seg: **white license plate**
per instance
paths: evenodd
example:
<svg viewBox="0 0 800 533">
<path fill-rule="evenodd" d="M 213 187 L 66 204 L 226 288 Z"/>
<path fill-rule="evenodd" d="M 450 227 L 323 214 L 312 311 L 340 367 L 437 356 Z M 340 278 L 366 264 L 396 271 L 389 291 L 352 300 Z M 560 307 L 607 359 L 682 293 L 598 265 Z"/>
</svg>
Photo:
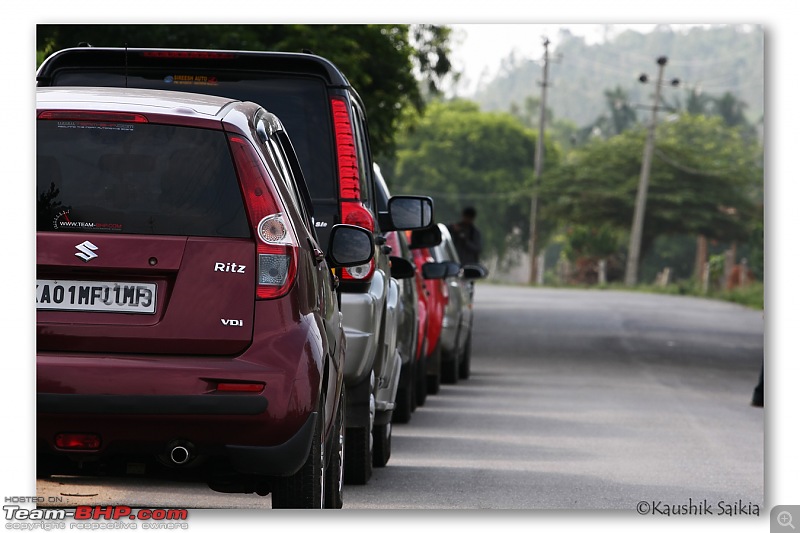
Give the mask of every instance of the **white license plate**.
<svg viewBox="0 0 800 533">
<path fill-rule="evenodd" d="M 156 299 L 157 285 L 153 283 L 52 280 L 36 280 L 36 305 L 38 310 L 78 311 L 155 314 L 156 309 Z"/>
</svg>

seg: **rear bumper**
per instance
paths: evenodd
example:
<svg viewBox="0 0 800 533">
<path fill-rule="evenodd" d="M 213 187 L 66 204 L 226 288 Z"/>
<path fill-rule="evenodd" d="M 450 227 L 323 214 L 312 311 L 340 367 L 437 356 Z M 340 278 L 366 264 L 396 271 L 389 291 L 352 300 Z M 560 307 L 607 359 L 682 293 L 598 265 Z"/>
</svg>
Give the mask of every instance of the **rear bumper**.
<svg viewBox="0 0 800 533">
<path fill-rule="evenodd" d="M 257 415 L 265 412 L 268 404 L 267 398 L 260 396 L 209 396 L 175 395 L 126 396 L 38 393 L 37 398 L 37 411 L 52 414 L 86 414 L 93 415 L 104 414 L 127 415 Z"/>
<path fill-rule="evenodd" d="M 61 403 L 66 407 L 77 407 L 85 412 L 79 423 L 73 414 L 64 425 L 73 431 L 77 428 L 100 435 L 105 447 L 97 452 L 56 450 L 46 436 L 54 434 L 49 414 L 39 414 L 39 458 L 43 459 L 47 456 L 106 464 L 136 462 L 143 457 L 150 457 L 167 467 L 178 468 L 168 461 L 170 447 L 179 443 L 191 450 L 190 460 L 179 468 L 182 472 L 200 470 L 209 464 L 225 464 L 238 474 L 261 476 L 288 476 L 297 472 L 305 462 L 311 448 L 318 412 L 312 412 L 298 430 L 283 442 L 270 445 L 241 445 L 221 443 L 212 436 L 223 424 L 212 422 L 222 413 L 229 415 L 224 427 L 231 428 L 232 419 L 244 412 L 265 411 L 266 401 L 228 402 L 215 402 L 201 405 L 193 401 L 185 403 L 179 398 L 172 399 L 170 406 L 121 404 L 119 398 L 104 402 L 94 397 L 94 407 L 81 409 L 79 405 L 91 398 L 82 396 L 76 403 L 72 397 Z M 180 417 L 203 417 L 212 429 L 211 433 L 196 431 L 176 419 L 166 422 L 169 417 L 180 413 Z M 139 435 L 138 439 L 132 434 L 122 434 L 109 429 L 109 424 L 104 422 L 102 415 L 109 415 L 125 423 Z M 36 395 L 40 408 L 61 400 L 68 395 Z M 157 411 L 161 418 L 149 416 L 146 422 L 140 422 L 143 415 L 150 415 Z"/>
<path fill-rule="evenodd" d="M 249 474 L 275 476 L 289 476 L 297 472 L 305 462 L 311 448 L 318 413 L 311 414 L 306 422 L 297 433 L 284 443 L 276 446 L 240 446 L 230 445 L 226 446 L 226 453 L 236 471 Z"/>
<path fill-rule="evenodd" d="M 322 385 L 322 371 L 325 359 L 320 342 L 308 342 L 320 337 L 311 320 L 304 320 L 278 332 L 261 331 L 265 337 L 239 356 L 170 356 L 41 352 L 37 354 L 37 453 L 40 458 L 69 459 L 83 463 L 123 464 L 133 458 L 157 462 L 164 468 L 202 471 L 206 464 L 224 464 L 241 473 L 260 475 L 289 475 L 303 464 L 308 453 Z M 74 450 L 57 447 L 56 436 L 61 433 L 93 434 L 99 438 L 99 448 L 90 450 Z M 169 450 L 178 442 L 192 450 L 192 460 L 180 465 L 169 462 Z M 260 392 L 219 391 L 218 383 L 255 383 L 264 384 Z"/>
</svg>

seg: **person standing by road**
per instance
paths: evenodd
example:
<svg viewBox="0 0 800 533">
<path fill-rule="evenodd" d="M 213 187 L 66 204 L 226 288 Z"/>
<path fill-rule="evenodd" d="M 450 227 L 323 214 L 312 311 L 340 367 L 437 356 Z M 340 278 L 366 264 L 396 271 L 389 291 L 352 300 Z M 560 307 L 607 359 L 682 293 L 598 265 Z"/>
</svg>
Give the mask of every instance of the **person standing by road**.
<svg viewBox="0 0 800 533">
<path fill-rule="evenodd" d="M 476 209 L 471 206 L 466 206 L 462 212 L 462 217 L 459 222 L 446 226 L 450 232 L 460 259 L 462 264 L 470 264 L 479 265 L 480 257 L 482 250 L 482 242 L 480 232 L 474 223 L 477 215 Z"/>
</svg>

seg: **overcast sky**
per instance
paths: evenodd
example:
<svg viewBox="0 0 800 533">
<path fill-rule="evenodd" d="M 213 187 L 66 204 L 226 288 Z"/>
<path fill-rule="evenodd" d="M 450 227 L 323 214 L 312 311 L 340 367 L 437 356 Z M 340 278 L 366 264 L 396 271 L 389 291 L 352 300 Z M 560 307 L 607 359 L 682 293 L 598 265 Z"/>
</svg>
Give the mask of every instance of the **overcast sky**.
<svg viewBox="0 0 800 533">
<path fill-rule="evenodd" d="M 453 28 L 452 43 L 452 60 L 455 67 L 463 72 L 462 79 L 459 83 L 458 94 L 464 96 L 471 95 L 483 76 L 494 77 L 501 63 L 513 50 L 520 58 L 539 59 L 543 56 L 543 38 L 547 37 L 551 43 L 551 51 L 557 46 L 560 28 L 566 28 L 574 35 L 584 37 L 589 44 L 599 43 L 621 32 L 629 29 L 643 33 L 651 32 L 657 24 L 578 24 L 572 23 L 552 24 L 475 23 L 477 24 L 448 24 Z M 690 24 L 676 24 L 675 29 L 690 26 Z"/>
</svg>

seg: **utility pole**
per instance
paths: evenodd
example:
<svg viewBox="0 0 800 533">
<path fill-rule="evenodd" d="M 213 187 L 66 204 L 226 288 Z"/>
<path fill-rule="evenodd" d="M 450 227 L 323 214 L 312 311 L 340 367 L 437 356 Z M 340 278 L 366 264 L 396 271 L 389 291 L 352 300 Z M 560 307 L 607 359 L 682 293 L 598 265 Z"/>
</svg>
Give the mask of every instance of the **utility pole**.
<svg viewBox="0 0 800 533">
<path fill-rule="evenodd" d="M 539 117 L 539 132 L 535 151 L 534 168 L 534 183 L 532 193 L 529 233 L 529 253 L 530 259 L 529 284 L 535 283 L 537 279 L 536 275 L 537 269 L 536 239 L 538 207 L 538 190 L 540 182 L 543 163 L 545 120 L 546 106 L 546 95 L 548 84 L 549 60 L 549 53 L 548 48 L 550 41 L 545 36 L 543 44 L 545 49 L 544 58 L 543 81 L 541 84 L 542 90 L 541 95 Z"/>
<path fill-rule="evenodd" d="M 630 286 L 637 284 L 638 274 L 638 267 L 648 187 L 655 137 L 655 131 L 660 100 L 661 89 L 667 57 L 662 56 L 657 59 L 659 70 L 654 96 L 651 119 L 648 129 L 644 150 L 640 177 L 635 206 L 630 239 L 625 276 L 625 285 Z M 642 83 L 647 83 L 647 76 L 643 74 L 639 78 Z M 677 86 L 679 80 L 672 80 L 672 86 Z"/>
</svg>

